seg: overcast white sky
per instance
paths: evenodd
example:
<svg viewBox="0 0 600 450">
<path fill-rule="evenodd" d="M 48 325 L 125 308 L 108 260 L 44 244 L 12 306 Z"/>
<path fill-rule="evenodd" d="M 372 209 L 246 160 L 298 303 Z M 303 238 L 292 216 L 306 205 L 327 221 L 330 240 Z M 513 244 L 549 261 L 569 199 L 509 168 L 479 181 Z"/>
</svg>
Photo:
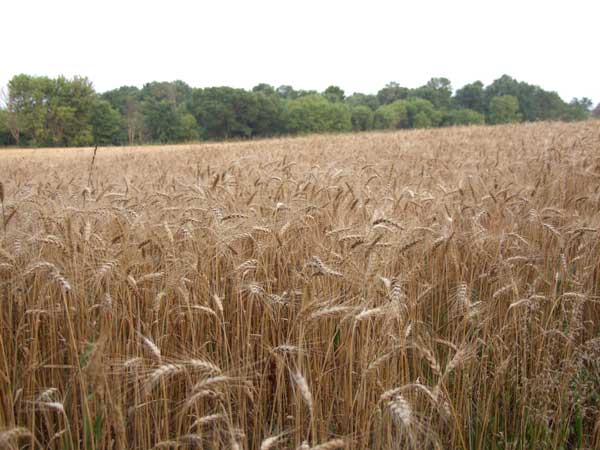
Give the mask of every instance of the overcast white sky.
<svg viewBox="0 0 600 450">
<path fill-rule="evenodd" d="M 86 75 L 100 92 L 124 85 L 142 86 L 144 82 L 181 79 L 195 87 L 224 85 L 246 88 L 265 82 L 273 85 L 290 84 L 297 88 L 322 90 L 332 83 L 348 92 L 374 93 L 391 80 L 412 88 L 421 85 L 434 76 L 446 76 L 456 88 L 478 79 L 487 84 L 504 73 L 557 92 L 566 100 L 585 95 L 600 103 L 600 2 L 596 0 L 545 1 L 519 0 L 385 1 L 381 0 L 345 1 L 269 1 L 265 0 L 171 1 L 6 0 L 0 7 L 1 25 L 0 86 L 4 86 L 13 75 L 20 73 L 53 76 Z"/>
</svg>

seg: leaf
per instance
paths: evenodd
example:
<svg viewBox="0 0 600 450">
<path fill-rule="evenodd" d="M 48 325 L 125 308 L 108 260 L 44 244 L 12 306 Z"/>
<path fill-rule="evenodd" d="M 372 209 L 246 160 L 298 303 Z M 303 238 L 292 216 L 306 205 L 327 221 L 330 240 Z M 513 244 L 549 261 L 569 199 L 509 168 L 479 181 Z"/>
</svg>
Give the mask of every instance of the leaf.
<svg viewBox="0 0 600 450">
<path fill-rule="evenodd" d="M 97 448 L 98 447 L 101 440 L 103 427 L 103 423 L 104 421 L 102 415 L 98 415 L 95 419 L 94 426 L 94 436 L 96 444 Z"/>
<path fill-rule="evenodd" d="M 85 449 L 88 450 L 95 449 L 99 448 L 102 435 L 103 425 L 103 419 L 102 415 L 97 415 L 94 419 L 93 424 L 91 423 L 90 416 L 86 417 L 84 435 L 85 433 Z"/>
</svg>

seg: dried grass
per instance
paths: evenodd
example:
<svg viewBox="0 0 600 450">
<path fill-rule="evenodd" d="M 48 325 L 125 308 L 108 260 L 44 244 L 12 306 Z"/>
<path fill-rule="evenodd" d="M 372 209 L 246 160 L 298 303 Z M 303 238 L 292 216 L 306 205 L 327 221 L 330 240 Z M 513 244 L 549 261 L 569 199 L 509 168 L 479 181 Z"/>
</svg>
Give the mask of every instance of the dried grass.
<svg viewBox="0 0 600 450">
<path fill-rule="evenodd" d="M 241 143 L 97 150 L 90 166 L 91 149 L 1 151 L 0 203 L 4 209 L 0 256 L 0 448 L 174 448 L 249 449 L 542 448 L 597 448 L 599 439 L 600 336 L 600 124 L 590 122 L 573 124 L 548 123 L 283 139 Z"/>
</svg>

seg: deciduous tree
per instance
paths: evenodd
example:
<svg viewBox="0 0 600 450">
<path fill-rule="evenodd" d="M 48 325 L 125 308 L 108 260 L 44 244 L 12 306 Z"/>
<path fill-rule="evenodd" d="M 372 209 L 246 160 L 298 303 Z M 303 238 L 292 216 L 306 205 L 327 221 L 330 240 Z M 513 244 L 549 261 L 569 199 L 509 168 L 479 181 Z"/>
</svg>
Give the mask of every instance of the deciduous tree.
<svg viewBox="0 0 600 450">
<path fill-rule="evenodd" d="M 338 103 L 331 103 L 323 97 L 319 95 L 304 96 L 292 101 L 288 104 L 289 118 L 289 125 L 290 131 L 301 134 L 308 133 L 349 131 L 352 129 L 351 114 L 346 104 Z"/>
<path fill-rule="evenodd" d="M 327 88 L 323 93 L 324 97 L 331 102 L 340 102 L 344 101 L 345 97 L 345 92 L 340 87 L 332 85 Z"/>
<path fill-rule="evenodd" d="M 117 145 L 127 143 L 127 138 L 125 130 L 125 119 L 120 112 L 115 109 L 107 100 L 99 99 L 94 104 L 91 120 L 94 143 L 100 145 Z"/>
<path fill-rule="evenodd" d="M 459 109 L 453 109 L 446 112 L 443 117 L 442 121 L 442 125 L 448 126 L 455 125 L 485 124 L 485 118 L 483 114 L 477 111 L 471 109 L 463 108 Z"/>
<path fill-rule="evenodd" d="M 456 91 L 454 98 L 454 104 L 458 107 L 473 110 L 483 114 L 486 110 L 486 101 L 484 87 L 483 83 L 480 81 L 476 81 L 466 85 Z"/>
<path fill-rule="evenodd" d="M 522 116 L 519 110 L 519 102 L 516 96 L 508 95 L 501 95 L 503 96 L 498 96 L 491 99 L 489 109 L 489 115 L 488 119 L 491 124 L 498 124 L 518 122 L 521 120 Z"/>
<path fill-rule="evenodd" d="M 408 128 L 408 118 L 406 102 L 405 100 L 395 100 L 397 101 L 382 106 L 377 109 L 374 115 L 374 128 L 379 129 L 391 129 Z"/>
<path fill-rule="evenodd" d="M 410 93 L 410 89 L 401 86 L 395 82 L 389 82 L 385 87 L 378 91 L 377 96 L 380 105 L 384 105 L 392 103 L 397 100 L 406 99 Z"/>
<path fill-rule="evenodd" d="M 373 128 L 374 114 L 372 110 L 367 106 L 363 105 L 359 105 L 351 108 L 351 115 L 352 127 L 354 131 L 365 131 L 369 130 Z"/>
</svg>

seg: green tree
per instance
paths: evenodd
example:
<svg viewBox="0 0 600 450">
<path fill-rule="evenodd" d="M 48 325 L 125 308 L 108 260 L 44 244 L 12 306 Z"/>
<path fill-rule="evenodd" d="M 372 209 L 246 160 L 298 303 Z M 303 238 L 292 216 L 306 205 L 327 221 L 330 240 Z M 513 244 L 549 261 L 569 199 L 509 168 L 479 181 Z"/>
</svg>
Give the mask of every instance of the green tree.
<svg viewBox="0 0 600 450">
<path fill-rule="evenodd" d="M 503 96 L 498 96 L 491 99 L 489 107 L 489 112 L 488 121 L 492 124 L 498 124 L 518 122 L 521 120 L 522 116 L 519 110 L 519 101 L 515 96 L 509 95 L 501 95 Z"/>
<path fill-rule="evenodd" d="M 93 135 L 91 121 L 94 105 L 96 101 L 96 94 L 90 80 L 85 77 L 75 77 L 69 80 L 62 76 L 53 81 L 53 92 L 48 93 L 46 122 L 50 133 L 52 145 L 79 146 L 91 145 L 93 141 Z"/>
<path fill-rule="evenodd" d="M 556 92 L 545 91 L 537 86 L 528 85 L 522 82 L 520 94 L 518 98 L 520 107 L 520 111 L 524 120 L 528 121 L 545 120 L 557 120 L 561 119 L 568 105 L 564 102 Z"/>
<path fill-rule="evenodd" d="M 291 100 L 296 99 L 298 95 L 296 91 L 294 90 L 292 86 L 288 85 L 280 85 L 276 90 L 276 94 L 283 99 L 287 100 Z"/>
<path fill-rule="evenodd" d="M 390 104 L 396 101 L 408 98 L 410 93 L 410 89 L 401 86 L 395 82 L 389 82 L 385 87 L 378 91 L 377 96 L 380 105 Z"/>
<path fill-rule="evenodd" d="M 570 103 L 570 106 L 579 109 L 584 113 L 589 114 L 592 109 L 593 105 L 593 104 L 592 100 L 586 97 L 581 97 L 583 98 L 573 98 Z"/>
<path fill-rule="evenodd" d="M 486 110 L 486 100 L 484 86 L 481 81 L 476 81 L 466 85 L 456 91 L 454 98 L 454 104 L 459 108 L 464 108 L 476 111 L 483 114 Z"/>
<path fill-rule="evenodd" d="M 260 93 L 264 94 L 268 96 L 274 95 L 278 95 L 274 87 L 266 83 L 260 83 L 252 88 L 252 92 L 256 93 Z"/>
<path fill-rule="evenodd" d="M 407 128 L 408 126 L 407 102 L 404 100 L 396 100 L 395 102 L 381 106 L 375 111 L 374 118 L 374 129 L 392 129 Z"/>
<path fill-rule="evenodd" d="M 351 115 L 352 129 L 355 131 L 365 131 L 369 130 L 373 128 L 374 116 L 374 112 L 367 106 L 363 105 L 359 105 L 351 108 Z"/>
<path fill-rule="evenodd" d="M 306 96 L 317 96 L 321 95 L 320 93 L 315 90 L 297 90 L 294 95 L 295 97 L 294 96 L 295 99 Z"/>
<path fill-rule="evenodd" d="M 46 128 L 46 118 L 48 110 L 47 105 L 48 95 L 51 91 L 51 80 L 46 77 L 34 77 L 24 74 L 13 76 L 8 85 L 8 102 L 12 119 L 17 119 L 19 124 L 18 129 L 19 141 L 32 146 L 47 144 L 49 143 L 48 134 Z"/>
<path fill-rule="evenodd" d="M 409 95 L 412 97 L 416 97 L 427 100 L 437 109 L 445 109 L 450 107 L 452 92 L 451 82 L 446 78 L 441 77 L 439 78 L 433 78 L 428 81 L 427 84 L 416 89 Z"/>
<path fill-rule="evenodd" d="M 187 112 L 180 112 L 180 122 L 178 130 L 178 136 L 179 140 L 184 141 L 194 141 L 199 140 L 201 136 L 199 127 L 197 122 L 195 118 L 191 113 Z"/>
<path fill-rule="evenodd" d="M 90 81 L 84 77 L 75 77 L 69 80 L 62 76 L 55 79 L 44 77 L 34 77 L 26 75 L 16 75 L 9 83 L 8 104 L 10 105 L 12 117 L 18 119 L 19 127 L 19 135 L 25 138 L 26 144 L 34 146 L 43 145 L 52 145 L 69 146 L 88 145 L 93 141 L 91 121 L 92 111 L 96 96 Z"/>
<path fill-rule="evenodd" d="M 593 118 L 595 118 L 599 119 L 600 117 L 600 103 L 598 103 L 598 104 L 594 109 L 591 114 Z"/>
<path fill-rule="evenodd" d="M 442 119 L 442 113 L 435 109 L 434 105 L 428 100 L 421 98 L 411 98 L 406 101 L 406 108 L 408 119 L 408 127 L 413 128 L 428 128 L 438 126 Z"/>
<path fill-rule="evenodd" d="M 340 87 L 332 85 L 327 88 L 323 93 L 324 97 L 331 102 L 343 102 L 345 98 L 345 92 Z"/>
<path fill-rule="evenodd" d="M 100 95 L 100 98 L 105 100 L 109 102 L 111 106 L 121 113 L 122 115 L 126 116 L 127 101 L 132 98 L 138 101 L 141 100 L 141 92 L 137 87 L 133 86 L 123 86 L 106 92 L 105 92 Z"/>
<path fill-rule="evenodd" d="M 326 132 L 377 129 L 422 128 L 444 125 L 481 124 L 484 116 L 489 123 L 508 123 L 524 120 L 583 120 L 589 117 L 600 117 L 600 104 L 591 112 L 592 102 L 585 97 L 565 103 L 558 94 L 504 75 L 486 87 L 479 81 L 465 85 L 452 96 L 451 82 L 444 77 L 430 79 L 426 84 L 416 89 L 409 89 L 394 82 L 389 83 L 375 95 L 355 93 L 347 98 L 340 87 L 331 85 L 322 94 L 309 90 L 295 90 L 292 86 L 282 85 L 277 88 L 265 83 L 258 84 L 250 91 L 225 87 L 194 89 L 182 81 L 146 83 L 142 89 L 125 85 L 97 96 L 90 81 L 84 77 L 65 78 L 61 76 L 54 79 L 20 74 L 9 81 L 7 94 L 0 98 L 0 144 L 73 146 L 97 143 L 105 145 L 151 141 L 158 142 L 175 142 L 200 139 L 245 138 L 293 133 Z"/>
<path fill-rule="evenodd" d="M 431 128 L 433 125 L 430 118 L 429 117 L 425 112 L 421 111 L 417 112 L 419 113 L 416 113 L 412 120 L 413 128 Z"/>
<path fill-rule="evenodd" d="M 143 120 L 141 108 L 141 100 L 142 96 L 140 91 L 137 87 L 131 86 L 121 86 L 123 87 L 103 93 L 100 98 L 107 100 L 113 108 L 120 112 L 125 119 L 126 132 L 129 145 L 133 145 L 137 137 L 138 141 L 142 141 Z"/>
<path fill-rule="evenodd" d="M 352 108 L 359 106 L 365 106 L 369 107 L 373 112 L 380 106 L 379 101 L 376 95 L 371 95 L 359 93 L 355 93 L 345 99 L 346 103 Z"/>
<path fill-rule="evenodd" d="M 146 83 L 140 91 L 141 99 L 143 101 L 149 98 L 153 98 L 160 101 L 165 101 L 168 103 L 177 107 L 181 105 L 186 104 L 191 100 L 192 91 L 191 87 L 181 80 L 177 80 L 172 82 L 154 82 Z"/>
<path fill-rule="evenodd" d="M 276 95 L 268 94 L 261 92 L 255 92 L 251 95 L 255 104 L 255 112 L 249 119 L 249 125 L 252 130 L 252 136 L 273 136 L 283 134 L 287 132 L 287 112 L 284 101 Z"/>
<path fill-rule="evenodd" d="M 215 87 L 217 88 L 195 89 L 193 93 L 191 111 L 203 131 L 203 135 L 209 139 L 230 138 L 248 138 L 254 135 L 254 128 L 261 121 L 263 129 L 269 125 L 264 125 L 264 118 L 259 115 L 258 107 L 259 95 L 240 89 L 225 87 Z M 265 96 L 261 96 L 262 102 L 269 103 Z"/>
<path fill-rule="evenodd" d="M 486 87 L 485 92 L 488 105 L 494 97 L 497 97 L 510 95 L 518 98 L 520 89 L 519 82 L 513 78 L 508 75 L 504 74 L 499 78 L 493 81 L 490 85 Z"/>
<path fill-rule="evenodd" d="M 485 91 L 488 108 L 487 112 L 490 113 L 491 102 L 494 97 L 503 96 L 513 96 L 517 98 L 519 105 L 519 111 L 521 115 L 521 119 L 526 121 L 549 120 L 569 120 L 574 111 L 568 104 L 564 102 L 556 92 L 546 91 L 538 86 L 533 85 L 523 82 L 519 82 L 508 75 L 504 75 L 488 86 Z"/>
<path fill-rule="evenodd" d="M 13 141 L 15 145 L 19 145 L 22 130 L 24 126 L 23 123 L 23 115 L 16 111 L 12 102 L 7 92 L 3 90 L 0 93 L 0 129 L 3 136 L 1 140 L 3 145 L 7 145 Z"/>
<path fill-rule="evenodd" d="M 160 100 L 156 98 L 151 97 L 144 100 L 142 108 L 144 121 L 145 134 L 150 141 L 163 143 L 172 142 L 176 142 L 188 139 L 193 139 L 198 136 L 197 131 L 194 135 L 189 128 L 190 122 L 184 123 L 184 118 L 187 114 L 186 108 L 178 108 L 167 99 Z"/>
<path fill-rule="evenodd" d="M 154 142 L 178 142 L 188 140 L 198 139 L 199 135 L 198 127 L 194 117 L 189 114 L 188 109 L 192 101 L 192 89 L 182 81 L 178 80 L 173 82 L 154 82 L 145 84 L 140 93 L 145 136 Z"/>
<path fill-rule="evenodd" d="M 471 109 L 463 108 L 458 109 L 453 109 L 445 112 L 442 120 L 442 125 L 446 126 L 459 125 L 481 124 L 485 124 L 485 118 L 483 114 L 477 111 Z"/>
<path fill-rule="evenodd" d="M 5 146 L 9 145 L 14 142 L 10 131 L 6 124 L 8 121 L 8 116 L 9 112 L 5 109 L 0 109 L 0 146 Z"/>
<path fill-rule="evenodd" d="M 574 98 L 569 104 L 565 105 L 560 116 L 560 119 L 566 121 L 579 121 L 588 119 L 591 115 L 591 111 L 592 103 L 590 99 L 584 98 L 580 99 Z"/>
<path fill-rule="evenodd" d="M 145 136 L 152 142 L 165 143 L 173 138 L 174 129 L 178 124 L 177 118 L 174 107 L 164 100 L 159 100 L 153 97 L 149 97 L 144 100 L 142 104 L 142 108 L 144 131 Z"/>
<path fill-rule="evenodd" d="M 124 128 L 125 119 L 107 100 L 99 99 L 94 103 L 91 119 L 93 138 L 94 143 L 100 145 L 119 145 L 127 142 L 127 137 Z"/>
<path fill-rule="evenodd" d="M 308 95 L 296 99 L 288 103 L 289 121 L 289 128 L 291 132 L 302 134 L 308 133 L 339 132 L 349 131 L 352 129 L 351 114 L 346 104 L 332 103 L 319 95 Z"/>
</svg>

